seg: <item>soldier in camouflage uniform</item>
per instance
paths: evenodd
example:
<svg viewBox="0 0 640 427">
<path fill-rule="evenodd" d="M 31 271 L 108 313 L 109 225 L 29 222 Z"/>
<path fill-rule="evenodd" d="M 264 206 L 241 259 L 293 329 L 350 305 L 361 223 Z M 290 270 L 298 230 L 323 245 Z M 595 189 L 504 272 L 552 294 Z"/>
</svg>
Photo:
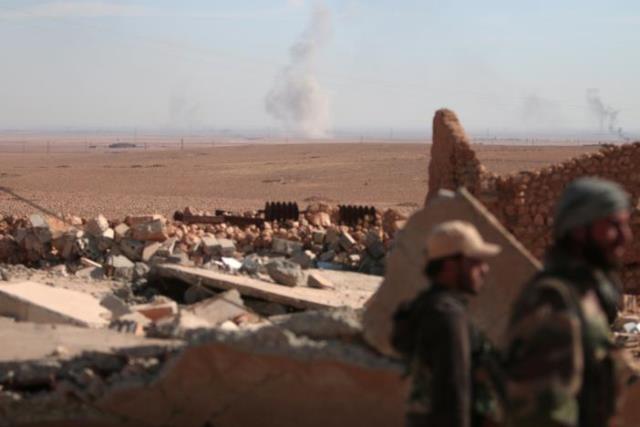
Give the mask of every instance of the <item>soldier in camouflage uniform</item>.
<svg viewBox="0 0 640 427">
<path fill-rule="evenodd" d="M 488 269 L 485 259 L 498 253 L 499 246 L 485 243 L 476 229 L 470 224 L 459 221 L 450 221 L 437 226 L 427 239 L 425 275 L 430 279 L 431 286 L 414 300 L 400 307 L 394 317 L 393 346 L 403 355 L 413 382 L 406 422 L 408 427 L 470 427 L 493 426 L 502 416 L 502 407 L 499 400 L 499 364 L 490 344 L 472 323 L 467 312 L 467 297 L 479 293 Z"/>
<path fill-rule="evenodd" d="M 509 328 L 508 363 L 510 412 L 513 426 L 522 427 L 561 426 L 566 427 L 603 427 L 615 425 L 616 404 L 622 384 L 629 378 L 622 374 L 625 364 L 613 341 L 610 326 L 616 318 L 621 301 L 620 286 L 615 274 L 622 261 L 625 247 L 632 237 L 629 225 L 629 197 L 617 184 L 595 178 L 583 178 L 573 182 L 566 188 L 557 206 L 554 221 L 554 243 L 548 253 L 543 270 L 528 283 L 514 306 Z"/>
</svg>

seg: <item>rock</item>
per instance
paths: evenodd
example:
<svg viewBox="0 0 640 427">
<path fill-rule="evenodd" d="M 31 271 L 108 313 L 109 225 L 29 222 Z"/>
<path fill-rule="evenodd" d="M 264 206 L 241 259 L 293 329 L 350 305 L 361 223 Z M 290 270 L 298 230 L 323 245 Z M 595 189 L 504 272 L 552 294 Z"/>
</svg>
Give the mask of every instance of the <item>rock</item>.
<svg viewBox="0 0 640 427">
<path fill-rule="evenodd" d="M 154 242 L 147 244 L 142 251 L 141 258 L 143 262 L 150 262 L 151 258 L 159 251 L 163 244 L 159 242 Z"/>
<path fill-rule="evenodd" d="M 352 248 L 356 243 L 355 239 L 348 233 L 348 232 L 344 231 L 340 234 L 339 240 L 339 244 L 343 249 L 348 250 Z"/>
<path fill-rule="evenodd" d="M 366 251 L 372 258 L 376 260 L 380 259 L 384 257 L 386 253 L 385 247 L 378 234 L 374 232 L 369 232 L 366 236 L 365 245 L 366 243 Z"/>
<path fill-rule="evenodd" d="M 139 261 L 142 259 L 145 246 L 145 242 L 128 238 L 122 239 L 119 243 L 119 247 L 122 252 L 125 256 L 131 260 L 135 261 Z"/>
<path fill-rule="evenodd" d="M 114 236 L 116 240 L 120 240 L 126 238 L 129 232 L 130 228 L 126 223 L 119 223 L 114 229 Z"/>
<path fill-rule="evenodd" d="M 325 238 L 325 243 L 329 245 L 337 245 L 340 239 L 340 234 L 338 230 L 334 228 L 331 228 L 326 231 Z"/>
<path fill-rule="evenodd" d="M 187 253 L 181 252 L 175 252 L 175 253 L 165 259 L 165 262 L 169 263 L 182 265 L 187 266 L 194 266 L 195 264 L 189 257 Z"/>
<path fill-rule="evenodd" d="M 201 241 L 204 252 L 209 255 L 215 255 L 219 253 L 221 246 L 218 240 L 215 236 L 208 234 L 201 237 Z"/>
<path fill-rule="evenodd" d="M 281 259 L 277 259 L 269 262 L 266 266 L 269 276 L 277 283 L 290 287 L 301 286 L 305 284 L 305 276 L 300 266 L 290 261 Z"/>
<path fill-rule="evenodd" d="M 29 219 L 33 228 L 48 228 L 48 224 L 42 215 L 38 214 L 34 214 L 29 216 Z"/>
<path fill-rule="evenodd" d="M 133 275 L 133 280 L 135 281 L 141 279 L 146 278 L 150 271 L 150 267 L 146 264 L 142 262 L 137 262 L 134 264 Z"/>
<path fill-rule="evenodd" d="M 335 289 L 335 285 L 332 282 L 322 275 L 316 272 L 313 272 L 308 275 L 308 279 L 307 283 L 309 287 L 321 289 L 327 289 L 331 290 Z"/>
<path fill-rule="evenodd" d="M 223 256 L 228 257 L 233 256 L 236 251 L 236 247 L 233 241 L 228 239 L 218 239 L 218 242 L 220 246 L 219 251 L 220 256 Z"/>
<path fill-rule="evenodd" d="M 243 259 L 241 270 L 246 272 L 250 274 L 256 274 L 263 269 L 263 264 L 261 258 L 256 254 L 251 254 Z"/>
<path fill-rule="evenodd" d="M 184 303 L 188 305 L 194 304 L 198 302 L 206 299 L 211 297 L 211 291 L 201 286 L 197 285 L 191 285 L 185 292 L 183 297 L 184 299 Z"/>
<path fill-rule="evenodd" d="M 298 251 L 294 253 L 290 259 L 290 261 L 295 263 L 301 266 L 301 268 L 306 269 L 312 268 L 316 257 L 314 253 L 308 250 L 304 251 Z"/>
<path fill-rule="evenodd" d="M 152 220 L 154 221 L 139 223 L 134 223 L 131 227 L 131 234 L 133 239 L 144 241 L 164 241 L 169 238 L 164 218 Z"/>
<path fill-rule="evenodd" d="M 156 253 L 156 255 L 167 257 L 171 256 L 174 252 L 175 246 L 178 240 L 176 237 L 172 237 L 161 243 L 161 246 Z"/>
<path fill-rule="evenodd" d="M 124 255 L 109 255 L 106 264 L 112 272 L 112 275 L 117 278 L 121 278 L 131 280 L 133 276 L 134 268 L 135 264 Z"/>
<path fill-rule="evenodd" d="M 243 264 L 241 262 L 234 258 L 228 257 L 221 257 L 221 261 L 227 270 L 234 272 L 240 270 Z"/>
<path fill-rule="evenodd" d="M 303 247 L 303 243 L 288 240 L 279 238 L 274 238 L 272 242 L 272 250 L 275 254 L 286 255 L 291 255 L 295 252 L 302 251 Z"/>
<path fill-rule="evenodd" d="M 326 231 L 322 230 L 318 231 L 314 231 L 312 235 L 312 239 L 315 244 L 321 245 L 324 243 L 326 235 Z"/>
<path fill-rule="evenodd" d="M 100 300 L 100 305 L 104 307 L 109 310 L 112 314 L 112 318 L 118 318 L 124 315 L 132 312 L 127 304 L 121 299 L 112 294 L 108 294 Z"/>
<path fill-rule="evenodd" d="M 95 237 L 101 237 L 109 228 L 109 224 L 107 219 L 101 214 L 96 217 L 89 220 L 85 226 L 85 232 Z"/>
<path fill-rule="evenodd" d="M 323 262 L 332 262 L 336 254 L 334 250 L 328 250 L 318 256 L 318 261 Z"/>
</svg>

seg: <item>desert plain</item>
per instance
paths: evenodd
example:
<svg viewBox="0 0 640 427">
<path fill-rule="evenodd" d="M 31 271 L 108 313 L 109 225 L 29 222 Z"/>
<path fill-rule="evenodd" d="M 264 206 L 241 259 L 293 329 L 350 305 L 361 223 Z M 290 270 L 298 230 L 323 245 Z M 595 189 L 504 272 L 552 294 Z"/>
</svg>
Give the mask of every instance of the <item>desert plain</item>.
<svg viewBox="0 0 640 427">
<path fill-rule="evenodd" d="M 373 205 L 380 208 L 396 207 L 412 210 L 422 205 L 427 189 L 430 144 L 426 142 L 331 143 L 327 142 L 278 144 L 260 142 L 218 146 L 188 145 L 167 149 L 107 149 L 96 151 L 79 150 L 72 152 L 16 152 L 0 151 L 0 186 L 15 193 L 0 192 L 0 214 L 32 214 L 35 209 L 15 194 L 53 212 L 89 216 L 102 213 L 108 217 L 122 217 L 128 214 L 156 212 L 168 215 L 187 206 L 208 210 L 223 209 L 239 211 L 263 208 L 265 201 L 296 201 L 302 206 L 315 202 Z M 488 171 L 504 174 L 540 168 L 597 149 L 594 145 L 501 145 L 480 143 L 473 146 Z"/>
</svg>

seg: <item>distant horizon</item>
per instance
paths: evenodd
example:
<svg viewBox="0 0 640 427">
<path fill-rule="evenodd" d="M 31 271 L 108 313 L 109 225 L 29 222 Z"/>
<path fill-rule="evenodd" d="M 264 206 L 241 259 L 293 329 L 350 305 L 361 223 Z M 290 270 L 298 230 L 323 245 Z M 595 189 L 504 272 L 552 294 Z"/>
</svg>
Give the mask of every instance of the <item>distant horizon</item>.
<svg viewBox="0 0 640 427">
<path fill-rule="evenodd" d="M 430 139 L 432 134 L 431 126 L 420 129 L 416 128 L 348 128 L 336 129 L 323 138 L 308 138 L 279 132 L 274 129 L 256 127 L 215 129 L 211 128 L 192 129 L 188 130 L 176 128 L 82 127 L 60 126 L 61 127 L 12 128 L 0 129 L 0 137 L 13 135 L 38 136 L 69 136 L 74 135 L 78 137 L 103 136 L 110 136 L 133 139 L 137 137 L 151 136 L 185 138 L 202 138 L 206 137 L 217 138 L 244 138 L 310 140 L 316 141 L 367 138 L 390 140 L 409 140 Z M 597 140 L 618 141 L 640 140 L 640 131 L 626 130 L 627 139 L 608 132 L 594 132 L 582 129 L 552 129 L 545 131 L 533 131 L 513 129 L 494 130 L 490 129 L 464 129 L 471 138 L 478 139 L 537 139 L 578 140 L 593 141 Z"/>
</svg>

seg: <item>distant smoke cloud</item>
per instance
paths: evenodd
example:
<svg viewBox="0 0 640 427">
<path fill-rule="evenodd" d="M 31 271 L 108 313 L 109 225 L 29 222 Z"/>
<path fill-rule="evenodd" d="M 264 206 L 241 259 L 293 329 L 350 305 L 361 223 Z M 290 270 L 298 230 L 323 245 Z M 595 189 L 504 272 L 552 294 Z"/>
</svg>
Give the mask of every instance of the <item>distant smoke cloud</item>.
<svg viewBox="0 0 640 427">
<path fill-rule="evenodd" d="M 186 96 L 178 95 L 173 94 L 169 100 L 168 111 L 171 126 L 182 128 L 192 128 L 201 126 L 203 116 L 200 104 L 198 102 L 189 100 Z"/>
<path fill-rule="evenodd" d="M 620 111 L 615 109 L 610 106 L 606 106 L 600 97 L 598 89 L 588 89 L 586 95 L 588 107 L 592 116 L 598 120 L 599 130 L 604 131 L 606 126 L 606 128 L 610 133 L 618 136 L 623 139 L 627 140 L 628 138 L 624 133 L 622 127 L 617 126 L 618 115 Z"/>
<path fill-rule="evenodd" d="M 314 6 L 309 24 L 299 39 L 290 49 L 290 63 L 278 75 L 271 90 L 266 96 L 265 105 L 267 112 L 282 123 L 288 131 L 300 136 L 312 138 L 320 138 L 328 136 L 329 122 L 329 97 L 318 81 L 315 72 L 316 58 L 319 50 L 324 44 L 330 33 L 330 13 L 327 7 L 319 3 Z"/>
</svg>

